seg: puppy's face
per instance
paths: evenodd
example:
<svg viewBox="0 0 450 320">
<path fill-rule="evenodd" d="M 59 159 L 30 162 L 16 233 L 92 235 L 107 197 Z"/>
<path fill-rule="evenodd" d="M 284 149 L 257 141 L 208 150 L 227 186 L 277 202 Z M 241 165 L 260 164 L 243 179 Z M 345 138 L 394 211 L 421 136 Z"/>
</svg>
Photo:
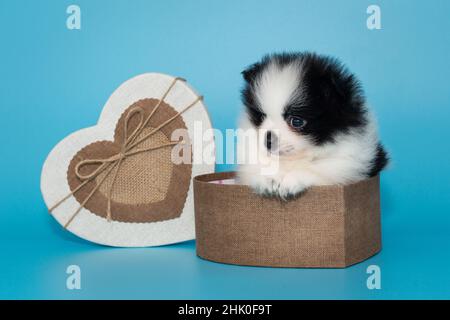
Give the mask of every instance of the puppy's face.
<svg viewBox="0 0 450 320">
<path fill-rule="evenodd" d="M 364 99 L 358 81 L 340 63 L 333 59 L 308 53 L 300 54 L 284 54 L 268 56 L 261 61 L 251 66 L 242 73 L 246 82 L 242 95 L 248 118 L 255 128 L 261 129 L 266 133 L 260 144 L 269 151 L 284 156 L 294 155 L 310 148 L 332 142 L 337 134 L 365 124 L 365 118 Z"/>
</svg>

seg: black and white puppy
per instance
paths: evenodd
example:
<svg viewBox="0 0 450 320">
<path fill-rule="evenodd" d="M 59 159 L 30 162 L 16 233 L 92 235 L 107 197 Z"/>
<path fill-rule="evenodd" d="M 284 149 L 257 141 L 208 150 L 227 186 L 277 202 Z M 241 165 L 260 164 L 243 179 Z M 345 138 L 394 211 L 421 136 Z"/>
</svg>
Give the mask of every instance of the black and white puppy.
<svg viewBox="0 0 450 320">
<path fill-rule="evenodd" d="M 368 110 L 362 88 L 357 78 L 337 60 L 333 58 L 312 53 L 283 53 L 266 56 L 261 61 L 250 66 L 243 73 L 245 85 L 242 91 L 242 98 L 245 108 L 239 124 L 241 129 L 259 129 L 265 133 L 259 135 L 256 151 L 258 155 L 256 164 L 246 161 L 238 166 L 238 178 L 241 183 L 249 185 L 260 194 L 272 195 L 287 199 L 299 194 L 309 187 L 317 185 L 347 184 L 377 175 L 387 164 L 388 157 L 378 138 L 375 120 Z M 238 158 L 245 159 L 252 158 L 241 154 L 248 151 L 248 147 L 238 142 Z M 274 172 L 263 173 L 262 167 L 276 161 Z"/>
</svg>

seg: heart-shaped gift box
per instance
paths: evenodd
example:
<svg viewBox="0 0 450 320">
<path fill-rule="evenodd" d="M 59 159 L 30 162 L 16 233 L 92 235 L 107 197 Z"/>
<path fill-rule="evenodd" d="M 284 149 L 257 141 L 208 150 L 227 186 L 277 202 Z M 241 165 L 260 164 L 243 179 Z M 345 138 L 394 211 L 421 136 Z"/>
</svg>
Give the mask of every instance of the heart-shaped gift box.
<svg viewBox="0 0 450 320">
<path fill-rule="evenodd" d="M 214 150 L 213 135 L 202 134 L 211 129 L 209 117 L 201 97 L 182 79 L 162 74 L 149 73 L 137 76 L 123 83 L 111 96 L 104 107 L 97 125 L 71 134 L 56 145 L 47 157 L 42 170 L 41 189 L 46 204 L 57 221 L 70 231 L 83 238 L 97 243 L 114 246 L 150 246 L 167 244 L 194 239 L 194 215 L 192 185 L 192 176 L 214 171 L 214 154 L 210 154 L 209 160 L 193 164 L 194 152 L 207 148 Z M 196 131 L 200 130 L 200 139 L 193 139 L 194 127 Z M 177 140 L 173 139 L 175 133 L 185 133 L 183 137 Z M 172 161 L 175 154 L 184 161 Z"/>
</svg>

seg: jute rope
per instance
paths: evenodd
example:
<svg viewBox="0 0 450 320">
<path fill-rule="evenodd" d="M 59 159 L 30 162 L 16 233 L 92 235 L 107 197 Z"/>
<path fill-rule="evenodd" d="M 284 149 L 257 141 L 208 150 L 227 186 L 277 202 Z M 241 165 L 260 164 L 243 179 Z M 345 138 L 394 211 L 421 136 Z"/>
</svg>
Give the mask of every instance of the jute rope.
<svg viewBox="0 0 450 320">
<path fill-rule="evenodd" d="M 88 183 L 99 176 L 101 173 L 105 172 L 105 174 L 96 185 L 65 224 L 63 228 L 67 228 L 73 220 L 110 174 L 112 173 L 112 180 L 107 192 L 107 220 L 110 221 L 112 216 L 111 209 L 112 193 L 115 182 L 122 163 L 125 158 L 138 154 L 178 144 L 178 141 L 161 144 L 144 148 L 136 148 L 144 141 L 164 127 L 190 108 L 203 99 L 203 96 L 198 96 L 193 102 L 146 134 L 138 138 L 150 120 L 169 93 L 177 81 L 186 81 L 181 78 L 175 78 L 149 115 L 144 120 L 144 110 L 140 107 L 132 108 L 127 114 L 124 123 L 124 140 L 120 152 L 108 158 L 102 159 L 86 159 L 79 162 L 75 167 L 75 174 L 83 182 L 79 185 L 66 196 L 55 204 L 48 210 L 51 212 Z M 128 123 L 133 116 L 139 116 L 139 121 L 137 126 L 128 136 Z M 88 174 L 82 174 L 80 171 L 82 167 L 88 165 L 99 165 L 94 171 Z"/>
</svg>

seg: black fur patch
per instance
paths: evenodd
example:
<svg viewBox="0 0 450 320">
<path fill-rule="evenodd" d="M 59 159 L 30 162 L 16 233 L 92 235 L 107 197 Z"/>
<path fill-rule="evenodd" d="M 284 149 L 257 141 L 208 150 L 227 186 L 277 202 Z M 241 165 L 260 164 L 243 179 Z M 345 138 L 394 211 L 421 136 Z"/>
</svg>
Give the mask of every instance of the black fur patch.
<svg viewBox="0 0 450 320">
<path fill-rule="evenodd" d="M 292 109 L 294 114 L 297 113 L 308 121 L 302 133 L 311 136 L 317 144 L 322 144 L 328 142 L 332 142 L 334 137 L 337 133 L 346 132 L 350 129 L 360 127 L 366 124 L 366 115 L 367 111 L 364 106 L 365 100 L 362 90 L 358 81 L 341 63 L 332 58 L 319 56 L 314 54 L 305 54 L 302 58 L 303 74 L 302 89 L 306 94 L 306 98 L 301 103 L 300 108 L 287 106 L 287 110 Z"/>
<path fill-rule="evenodd" d="M 377 152 L 375 158 L 372 163 L 372 166 L 368 174 L 369 177 L 373 177 L 377 175 L 385 168 L 389 161 L 388 155 L 383 146 L 379 143 L 377 147 Z"/>
</svg>

